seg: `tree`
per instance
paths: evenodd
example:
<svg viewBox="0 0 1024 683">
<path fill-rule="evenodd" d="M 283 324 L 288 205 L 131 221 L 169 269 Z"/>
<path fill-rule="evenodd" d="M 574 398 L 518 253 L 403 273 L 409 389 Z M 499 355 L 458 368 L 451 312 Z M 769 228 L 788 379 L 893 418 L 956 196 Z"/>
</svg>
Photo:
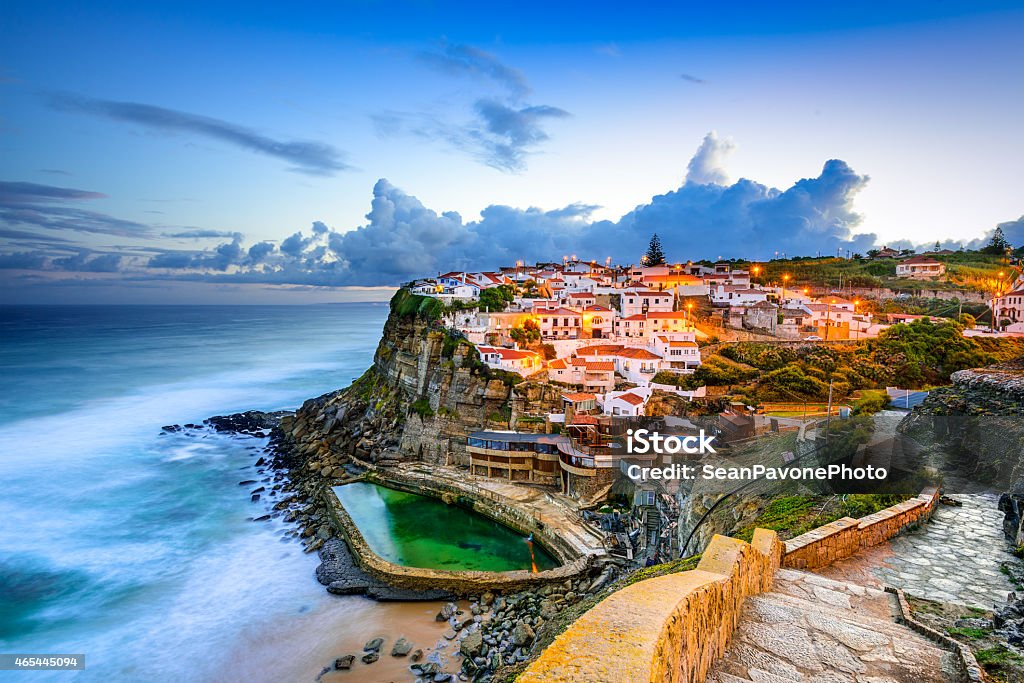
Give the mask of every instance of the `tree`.
<svg viewBox="0 0 1024 683">
<path fill-rule="evenodd" d="M 488 311 L 503 311 L 514 298 L 514 291 L 512 287 L 508 285 L 500 285 L 498 286 L 485 289 L 480 293 L 479 300 L 479 306 Z"/>
<path fill-rule="evenodd" d="M 528 346 L 539 341 L 541 337 L 540 329 L 538 323 L 531 319 L 527 319 L 521 327 L 515 327 L 510 331 L 509 336 L 516 342 L 522 346 Z"/>
<path fill-rule="evenodd" d="M 933 250 L 937 252 L 941 251 L 942 248 L 940 242 L 937 240 L 935 243 Z"/>
<path fill-rule="evenodd" d="M 643 259 L 643 265 L 648 267 L 662 265 L 666 263 L 665 257 L 660 239 L 656 233 L 651 237 L 647 251 Z"/>
<path fill-rule="evenodd" d="M 988 245 L 981 250 L 984 253 L 998 255 L 1005 254 L 1008 250 L 1012 250 L 1012 247 L 1005 237 L 1001 227 L 997 226 Z"/>
</svg>

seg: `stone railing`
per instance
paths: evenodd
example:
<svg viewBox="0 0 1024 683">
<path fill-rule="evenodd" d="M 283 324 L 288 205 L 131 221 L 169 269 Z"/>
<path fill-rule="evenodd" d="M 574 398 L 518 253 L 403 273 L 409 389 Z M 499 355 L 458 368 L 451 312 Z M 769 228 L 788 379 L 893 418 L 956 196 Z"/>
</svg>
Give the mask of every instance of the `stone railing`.
<svg viewBox="0 0 1024 683">
<path fill-rule="evenodd" d="M 814 570 L 852 556 L 860 550 L 881 543 L 926 520 L 931 515 L 940 495 L 937 489 L 927 487 L 918 496 L 859 519 L 844 518 L 817 528 L 785 542 L 786 549 L 783 563 L 785 567 L 797 569 Z"/>
<path fill-rule="evenodd" d="M 604 683 L 635 683 L 671 681 L 681 683 L 697 683 L 703 681 L 714 662 L 723 655 L 739 622 L 742 604 L 747 597 L 770 590 L 782 557 L 783 547 L 775 532 L 757 528 L 751 544 L 716 534 L 705 551 L 697 569 L 645 580 L 616 592 L 585 613 L 554 641 L 518 679 L 518 683 L 566 683 L 582 681 L 600 681 Z"/>
</svg>

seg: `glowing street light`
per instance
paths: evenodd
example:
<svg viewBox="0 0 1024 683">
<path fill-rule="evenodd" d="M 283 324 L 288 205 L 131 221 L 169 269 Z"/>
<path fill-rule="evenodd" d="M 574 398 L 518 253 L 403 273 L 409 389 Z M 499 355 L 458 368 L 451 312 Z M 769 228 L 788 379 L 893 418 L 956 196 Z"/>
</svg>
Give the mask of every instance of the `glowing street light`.
<svg viewBox="0 0 1024 683">
<path fill-rule="evenodd" d="M 782 301 L 784 302 L 786 297 L 785 296 L 786 283 L 787 283 L 791 275 L 785 274 L 782 277 L 783 284 L 782 289 Z"/>
</svg>

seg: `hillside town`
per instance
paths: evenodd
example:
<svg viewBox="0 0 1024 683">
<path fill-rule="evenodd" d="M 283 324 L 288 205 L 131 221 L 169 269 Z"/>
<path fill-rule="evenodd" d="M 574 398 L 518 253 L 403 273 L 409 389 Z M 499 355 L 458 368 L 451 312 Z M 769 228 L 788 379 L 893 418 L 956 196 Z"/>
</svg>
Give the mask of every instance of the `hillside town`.
<svg viewBox="0 0 1024 683">
<path fill-rule="evenodd" d="M 604 415 L 641 416 L 652 390 L 671 391 L 687 398 L 702 396 L 703 387 L 688 391 L 655 380 L 657 376 L 692 374 L 701 364 L 701 346 L 728 340 L 769 340 L 822 343 L 873 339 L 891 326 L 931 316 L 902 313 L 875 313 L 840 291 L 794 283 L 788 273 L 768 283 L 760 276 L 763 266 L 756 263 L 714 262 L 666 264 L 656 235 L 640 265 L 612 265 L 611 256 L 601 263 L 564 255 L 560 261 L 503 266 L 494 271 L 442 273 L 407 284 L 410 293 L 435 298 L 447 305 L 443 324 L 477 346 L 482 361 L 491 368 L 565 385 L 577 391 L 574 396 L 593 400 Z M 897 276 L 927 282 L 944 276 L 946 265 L 929 255 L 907 255 L 885 247 L 871 255 L 872 259 L 895 260 Z M 1018 277 L 1006 292 L 992 298 L 989 306 L 1007 334 L 1024 334 L 1024 277 Z M 626 383 L 628 390 L 615 391 Z"/>
</svg>

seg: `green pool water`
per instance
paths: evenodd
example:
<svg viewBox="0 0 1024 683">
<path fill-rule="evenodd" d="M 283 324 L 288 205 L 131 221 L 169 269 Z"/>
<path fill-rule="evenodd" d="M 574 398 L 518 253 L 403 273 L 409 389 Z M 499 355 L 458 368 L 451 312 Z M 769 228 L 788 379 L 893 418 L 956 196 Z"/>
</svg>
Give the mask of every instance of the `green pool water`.
<svg viewBox="0 0 1024 683">
<path fill-rule="evenodd" d="M 473 511 L 456 505 L 448 505 L 439 499 L 395 490 L 367 482 L 357 482 L 332 488 L 373 551 L 386 560 L 403 566 L 447 570 L 510 571 L 531 568 L 530 546 L 523 535 Z M 535 542 L 533 550 L 536 567 L 540 571 L 558 566 L 557 561 Z"/>
</svg>

